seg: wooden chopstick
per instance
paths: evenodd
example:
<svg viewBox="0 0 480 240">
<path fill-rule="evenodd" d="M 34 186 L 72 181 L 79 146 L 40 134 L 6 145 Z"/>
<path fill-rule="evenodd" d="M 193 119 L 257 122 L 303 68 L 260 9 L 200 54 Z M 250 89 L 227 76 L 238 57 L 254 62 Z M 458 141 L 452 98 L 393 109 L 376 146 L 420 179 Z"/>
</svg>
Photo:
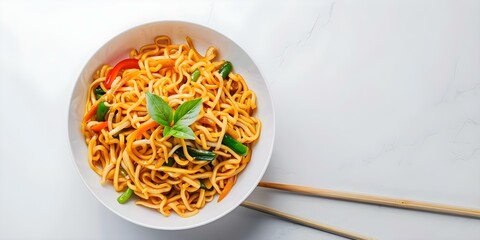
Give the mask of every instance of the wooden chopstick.
<svg viewBox="0 0 480 240">
<path fill-rule="evenodd" d="M 244 201 L 241 205 L 245 207 L 275 216 L 279 217 L 286 220 L 299 224 L 316 229 L 330 233 L 347 238 L 352 239 L 365 240 L 374 239 L 369 237 L 364 236 L 341 229 L 311 221 L 302 218 L 270 208 L 266 207 L 262 205 L 247 201 Z"/>
<path fill-rule="evenodd" d="M 257 186 L 287 191 L 320 197 L 356 202 L 400 208 L 417 210 L 452 215 L 476 218 L 480 218 L 480 209 L 475 209 L 449 205 L 425 202 L 387 197 L 353 193 L 343 192 L 325 189 L 320 189 L 309 187 L 277 183 L 269 182 L 260 182 Z"/>
</svg>

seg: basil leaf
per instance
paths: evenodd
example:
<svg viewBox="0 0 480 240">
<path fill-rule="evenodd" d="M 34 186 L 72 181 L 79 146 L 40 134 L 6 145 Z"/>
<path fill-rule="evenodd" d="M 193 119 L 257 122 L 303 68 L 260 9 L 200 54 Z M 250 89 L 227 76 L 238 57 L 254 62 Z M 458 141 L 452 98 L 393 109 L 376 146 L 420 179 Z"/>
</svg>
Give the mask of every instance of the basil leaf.
<svg viewBox="0 0 480 240">
<path fill-rule="evenodd" d="M 160 97 L 156 95 L 149 92 L 146 93 L 147 101 L 147 110 L 153 120 L 158 123 L 164 126 L 169 126 L 172 121 L 173 115 L 173 111 L 171 107 Z"/>
<path fill-rule="evenodd" d="M 164 126 L 163 136 L 166 137 L 171 136 L 173 135 L 173 131 L 171 130 L 172 128 L 168 126 Z"/>
<path fill-rule="evenodd" d="M 174 125 L 172 128 L 168 127 L 169 131 L 168 129 L 167 135 L 165 135 L 165 129 L 164 132 L 164 136 L 173 136 L 177 138 L 180 138 L 194 140 L 195 138 L 195 136 L 193 130 L 187 126 L 181 125 Z"/>
<path fill-rule="evenodd" d="M 202 101 L 201 97 L 193 100 L 187 101 L 183 103 L 179 106 L 175 112 L 174 119 L 174 124 L 180 126 L 180 125 L 187 126 L 188 126 L 194 122 L 198 116 L 201 107 Z"/>
</svg>

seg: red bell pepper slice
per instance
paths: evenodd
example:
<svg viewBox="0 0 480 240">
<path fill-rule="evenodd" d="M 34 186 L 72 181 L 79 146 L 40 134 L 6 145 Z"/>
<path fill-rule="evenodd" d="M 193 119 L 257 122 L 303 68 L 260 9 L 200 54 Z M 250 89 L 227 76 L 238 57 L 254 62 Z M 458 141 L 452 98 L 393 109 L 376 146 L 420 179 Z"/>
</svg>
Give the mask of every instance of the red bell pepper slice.
<svg viewBox="0 0 480 240">
<path fill-rule="evenodd" d="M 117 76 L 121 69 L 122 70 L 129 69 L 133 68 L 138 69 L 140 68 L 138 63 L 138 59 L 124 59 L 115 65 L 113 69 L 108 72 L 104 85 L 107 88 L 105 89 L 110 89 L 111 86 L 113 82 Z"/>
</svg>

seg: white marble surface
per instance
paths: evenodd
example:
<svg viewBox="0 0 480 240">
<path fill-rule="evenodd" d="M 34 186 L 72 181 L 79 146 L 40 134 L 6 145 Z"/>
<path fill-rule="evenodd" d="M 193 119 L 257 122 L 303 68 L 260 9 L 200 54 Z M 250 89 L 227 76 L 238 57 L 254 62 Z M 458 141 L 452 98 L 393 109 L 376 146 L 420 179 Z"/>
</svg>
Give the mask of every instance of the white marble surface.
<svg viewBox="0 0 480 240">
<path fill-rule="evenodd" d="M 0 239 L 250 239 L 342 239 L 336 236 L 286 222 L 240 207 L 220 220 L 200 228 L 170 232 L 143 228 L 121 219 L 101 205 L 85 187 L 75 169 L 69 149 L 66 124 L 69 96 L 75 80 L 89 57 L 106 41 L 123 30 L 143 23 L 160 20 L 185 20 L 208 26 L 225 34 L 245 49 L 258 64 L 269 84 L 274 98 L 277 116 L 276 143 L 272 160 L 264 180 L 436 202 L 480 208 L 480 1 L 365 1 L 209 1 L 77 1 L 0 1 L 0 8 L 0 167 Z M 300 196 L 270 190 L 258 189 L 251 195 L 250 200 L 307 218 L 381 239 L 480 239 L 480 220 Z"/>
</svg>

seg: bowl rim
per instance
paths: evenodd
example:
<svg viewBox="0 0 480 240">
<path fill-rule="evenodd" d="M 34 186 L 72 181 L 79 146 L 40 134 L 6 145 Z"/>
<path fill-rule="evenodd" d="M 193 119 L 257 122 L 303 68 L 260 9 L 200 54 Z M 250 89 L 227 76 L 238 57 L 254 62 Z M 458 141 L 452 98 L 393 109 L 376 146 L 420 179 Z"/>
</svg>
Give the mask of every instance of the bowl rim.
<svg viewBox="0 0 480 240">
<path fill-rule="evenodd" d="M 269 84 L 265 79 L 263 72 L 255 60 L 245 51 L 243 47 L 226 35 L 208 26 L 193 22 L 181 20 L 159 20 L 135 25 L 126 29 L 111 37 L 106 41 L 91 54 L 88 55 L 87 61 L 83 65 L 72 85 L 68 95 L 70 99 L 67 102 L 67 135 L 69 146 L 70 155 L 74 166 L 80 178 L 91 194 L 104 206 L 116 215 L 127 221 L 143 227 L 160 230 L 182 230 L 198 228 L 213 222 L 221 218 L 230 213 L 241 205 L 241 203 L 247 199 L 258 185 L 265 174 L 272 157 L 276 133 L 275 106 Z M 71 113 L 70 113 L 72 104 L 74 100 L 74 94 L 78 83 L 92 58 L 97 54 L 114 39 L 130 31 L 150 25 L 155 25 L 158 24 L 183 24 L 206 29 L 224 37 L 236 45 L 252 62 L 258 71 L 263 80 L 270 103 L 272 109 L 271 110 L 272 120 L 270 124 L 272 133 L 271 134 L 271 143 L 267 152 L 267 158 L 266 163 L 255 181 L 256 184 L 249 187 L 248 191 L 240 199 L 233 203 L 231 208 L 221 213 L 202 221 L 193 224 L 171 227 L 163 227 L 139 222 L 125 215 L 120 213 L 109 206 L 89 185 L 83 175 L 75 159 L 75 155 L 73 151 L 71 139 L 74 133 L 70 131 Z"/>
</svg>

